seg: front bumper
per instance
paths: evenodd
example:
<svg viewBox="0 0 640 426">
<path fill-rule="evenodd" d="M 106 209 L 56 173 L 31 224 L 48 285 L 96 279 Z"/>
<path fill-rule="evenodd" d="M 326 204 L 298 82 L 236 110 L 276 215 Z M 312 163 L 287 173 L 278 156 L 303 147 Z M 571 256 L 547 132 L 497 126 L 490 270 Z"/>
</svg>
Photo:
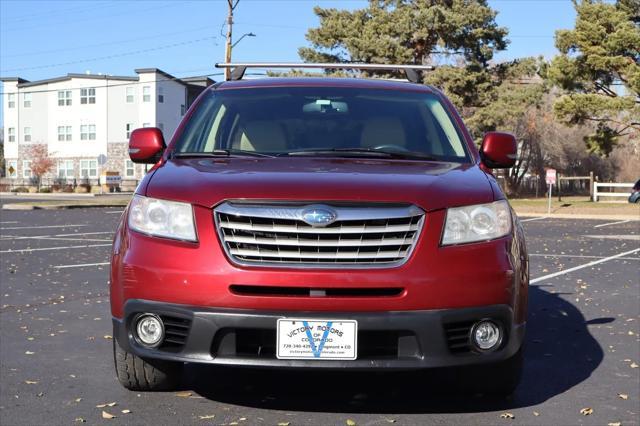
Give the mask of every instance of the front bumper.
<svg viewBox="0 0 640 426">
<path fill-rule="evenodd" d="M 114 336 L 122 348 L 141 357 L 187 362 L 255 367 L 380 369 L 418 369 L 457 366 L 497 362 L 507 359 L 517 352 L 524 340 L 525 324 L 515 324 L 512 309 L 505 304 L 471 308 L 436 310 L 376 312 L 269 312 L 249 310 L 212 309 L 134 299 L 126 302 L 124 319 L 113 318 Z M 317 360 L 280 360 L 275 357 L 276 327 L 277 319 L 287 317 L 318 319 L 349 319 L 358 321 L 358 359 L 351 361 Z M 465 343 L 471 325 L 481 319 L 493 319 L 502 325 L 505 334 L 500 349 L 489 353 L 478 353 Z M 167 339 L 157 349 L 146 348 L 137 343 L 131 332 L 134 318 L 142 312 L 156 313 L 166 322 Z"/>
</svg>

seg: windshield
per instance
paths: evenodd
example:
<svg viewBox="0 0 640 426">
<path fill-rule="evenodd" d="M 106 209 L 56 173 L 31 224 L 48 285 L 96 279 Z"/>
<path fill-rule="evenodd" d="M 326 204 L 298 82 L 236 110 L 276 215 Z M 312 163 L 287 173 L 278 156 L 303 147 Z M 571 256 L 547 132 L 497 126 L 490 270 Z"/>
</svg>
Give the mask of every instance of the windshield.
<svg viewBox="0 0 640 426">
<path fill-rule="evenodd" d="M 299 87 L 222 90 L 208 92 L 187 124 L 176 145 L 176 155 L 225 153 L 243 155 L 260 154 L 276 156 L 303 155 L 357 156 L 369 154 L 387 154 L 399 158 L 410 158 L 457 162 L 469 162 L 461 133 L 436 95 L 426 93 L 354 88 Z"/>
</svg>

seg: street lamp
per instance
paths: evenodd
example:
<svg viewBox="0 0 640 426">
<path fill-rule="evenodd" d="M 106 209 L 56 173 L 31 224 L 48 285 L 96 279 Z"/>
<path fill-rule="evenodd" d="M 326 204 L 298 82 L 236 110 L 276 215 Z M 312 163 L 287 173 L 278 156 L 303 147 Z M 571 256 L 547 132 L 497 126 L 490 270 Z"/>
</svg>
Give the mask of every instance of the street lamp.
<svg viewBox="0 0 640 426">
<path fill-rule="evenodd" d="M 250 32 L 251 33 L 246 33 L 241 36 L 236 42 L 232 44 L 231 48 L 234 48 L 243 38 L 247 36 L 250 37 L 256 37 L 256 35 L 254 33 Z"/>
</svg>

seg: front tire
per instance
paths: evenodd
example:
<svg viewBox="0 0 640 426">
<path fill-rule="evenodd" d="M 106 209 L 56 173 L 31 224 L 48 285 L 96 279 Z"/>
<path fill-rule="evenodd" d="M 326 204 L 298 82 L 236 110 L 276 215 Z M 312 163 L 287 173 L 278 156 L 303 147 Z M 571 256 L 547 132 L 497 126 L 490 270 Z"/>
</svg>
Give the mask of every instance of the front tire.
<svg viewBox="0 0 640 426">
<path fill-rule="evenodd" d="M 113 350 L 116 374 L 119 381 L 126 389 L 137 391 L 150 391 L 171 390 L 176 388 L 179 383 L 183 367 L 182 363 L 159 360 L 144 359 L 121 348 L 114 338 L 113 345 Z"/>
</svg>

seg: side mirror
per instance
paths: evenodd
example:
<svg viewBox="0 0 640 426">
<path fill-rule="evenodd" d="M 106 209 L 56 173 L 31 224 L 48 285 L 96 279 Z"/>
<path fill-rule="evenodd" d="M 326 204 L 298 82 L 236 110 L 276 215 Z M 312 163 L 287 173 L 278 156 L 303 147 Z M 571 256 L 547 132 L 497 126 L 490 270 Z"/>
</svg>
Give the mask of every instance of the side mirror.
<svg viewBox="0 0 640 426">
<path fill-rule="evenodd" d="M 131 134 L 129 142 L 129 155 L 131 160 L 135 163 L 154 164 L 159 161 L 166 146 L 163 135 L 161 130 L 157 128 L 146 127 L 144 128 L 135 129 Z"/>
<path fill-rule="evenodd" d="M 515 163 L 517 156 L 517 142 L 514 136 L 508 133 L 494 132 L 489 132 L 485 134 L 480 150 L 480 154 L 483 165 L 489 168 L 511 168 Z"/>
</svg>

